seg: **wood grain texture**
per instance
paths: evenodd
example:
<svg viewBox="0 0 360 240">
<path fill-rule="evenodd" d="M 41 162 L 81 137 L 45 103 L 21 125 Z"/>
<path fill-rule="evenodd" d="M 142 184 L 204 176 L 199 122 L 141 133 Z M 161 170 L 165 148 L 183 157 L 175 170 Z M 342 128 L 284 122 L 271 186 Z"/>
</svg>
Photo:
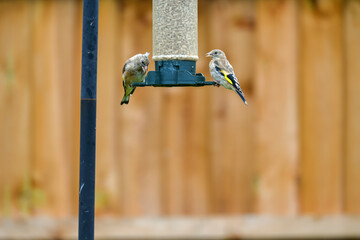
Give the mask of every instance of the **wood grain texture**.
<svg viewBox="0 0 360 240">
<path fill-rule="evenodd" d="M 345 212 L 353 214 L 360 214 L 360 190 L 357 185 L 360 180 L 360 153 L 358 145 L 360 141 L 360 99 L 359 95 L 360 89 L 360 44 L 360 1 L 346 1 L 345 5 L 345 44 L 344 42 L 346 57 L 345 56 L 346 69 L 346 97 L 345 101 L 346 105 L 345 109 L 346 127 L 346 142 L 345 184 Z"/>
<path fill-rule="evenodd" d="M 122 134 L 123 118 L 123 113 L 121 110 L 120 103 L 123 96 L 122 71 L 123 65 L 126 60 L 123 50 L 123 42 L 124 18 L 123 13 L 124 9 L 124 5 L 123 1 L 117 1 L 114 7 L 116 12 L 115 25 L 113 31 L 115 31 L 115 45 L 113 50 L 114 54 L 115 68 L 115 77 L 113 85 L 115 93 L 114 96 L 116 98 L 111 101 L 115 101 L 114 118 L 115 122 L 113 132 L 114 130 L 114 148 L 115 160 L 116 164 L 111 166 L 116 173 L 116 187 L 119 195 L 109 196 L 110 202 L 114 202 L 115 205 L 117 205 L 115 209 L 115 214 L 123 215 L 123 186 L 124 180 L 123 173 L 123 162 L 124 160 L 122 156 L 123 146 L 123 141 L 124 139 Z M 103 14 L 106 14 L 105 10 Z"/>
<path fill-rule="evenodd" d="M 152 217 L 138 218 L 98 218 L 95 225 L 95 239 L 240 239 L 333 239 L 358 239 L 360 236 L 360 231 L 359 227 L 360 221 L 359 217 L 331 216 L 325 218 L 307 217 L 277 217 L 245 215 L 240 217 L 210 217 L 206 218 L 196 217 L 192 218 L 186 217 L 156 218 Z M 61 220 L 37 218 L 32 218 L 24 220 L 0 220 L 0 238 L 5 239 L 76 239 L 77 235 L 77 220 L 72 218 Z"/>
<path fill-rule="evenodd" d="M 56 83 L 61 95 L 60 97 L 61 101 L 59 108 L 61 112 L 63 129 L 61 140 L 64 146 L 62 150 L 66 158 L 61 160 L 61 164 L 65 165 L 65 172 L 63 176 L 63 181 L 66 185 L 66 189 L 64 194 L 66 199 L 66 211 L 59 214 L 63 216 L 77 211 L 72 202 L 73 197 L 72 190 L 72 186 L 77 186 L 78 177 L 74 177 L 72 170 L 74 169 L 72 164 L 76 163 L 79 158 L 80 129 L 79 127 L 80 119 L 77 114 L 80 110 L 80 80 L 80 41 L 75 41 L 80 37 L 76 33 L 80 26 L 80 21 L 77 25 L 78 14 L 81 4 L 75 4 L 71 2 L 64 1 L 56 2 L 55 25 L 57 26 L 56 31 L 56 55 L 58 60 L 55 72 L 57 78 Z"/>
<path fill-rule="evenodd" d="M 208 36 L 208 48 L 206 52 L 216 48 L 221 49 L 226 53 L 228 59 L 232 65 L 249 103 L 247 108 L 237 94 L 221 87 L 220 88 L 212 87 L 210 90 L 210 97 L 209 101 L 210 107 L 209 119 L 210 123 L 209 136 L 211 167 L 211 186 L 213 194 L 212 213 L 218 214 L 231 213 L 242 213 L 252 211 L 253 205 L 253 186 L 254 174 L 253 147 L 253 124 L 251 124 L 253 117 L 254 105 L 252 101 L 251 80 L 253 77 L 253 72 L 247 70 L 252 68 L 253 64 L 252 58 L 253 50 L 253 28 L 247 24 L 242 24 L 253 21 L 249 13 L 253 12 L 253 6 L 251 1 L 243 1 L 239 2 L 227 1 L 213 1 L 209 3 L 208 23 L 211 27 Z M 204 71 L 207 75 L 208 80 L 212 80 L 208 68 L 208 63 L 211 59 L 206 59 L 207 67 Z"/>
<path fill-rule="evenodd" d="M 161 136 L 162 156 L 161 154 L 162 174 L 162 180 L 161 178 L 163 209 L 163 213 L 167 215 L 180 215 L 185 211 L 186 207 L 185 195 L 186 187 L 184 180 L 186 175 L 184 165 L 184 160 L 187 153 L 184 151 L 186 142 L 185 135 L 186 128 L 185 123 L 187 116 L 185 110 L 187 102 L 185 98 L 185 94 L 186 88 L 170 88 L 168 89 L 164 89 L 163 98 L 163 111 Z"/>
<path fill-rule="evenodd" d="M 71 119 L 72 125 L 68 131 L 71 132 L 71 152 L 72 160 L 70 173 L 71 179 L 69 180 L 71 193 L 71 215 L 78 214 L 79 186 L 79 173 L 80 139 L 80 109 L 81 77 L 81 59 L 82 37 L 82 1 L 78 1 L 73 3 L 74 7 L 75 16 L 73 20 L 73 36 L 74 42 L 71 50 L 73 53 L 72 58 L 72 70 L 71 75 L 72 83 L 71 92 L 68 93 L 68 95 L 72 96 L 72 112 L 68 114 L 71 115 Z"/>
<path fill-rule="evenodd" d="M 186 129 L 184 136 L 185 138 L 185 142 L 183 151 L 185 156 L 182 160 L 184 168 L 184 177 L 185 191 L 184 195 L 185 205 L 185 214 L 196 215 L 204 215 L 209 212 L 210 192 L 210 168 L 209 149 L 210 147 L 207 142 L 209 138 L 209 134 L 207 118 L 209 109 L 208 102 L 208 91 L 204 88 L 186 88 L 186 93 L 184 94 L 184 98 L 185 107 L 184 112 L 182 112 Z"/>
<path fill-rule="evenodd" d="M 129 217 L 174 216 L 197 216 L 245 214 L 273 214 L 290 217 L 311 214 L 326 216 L 330 214 L 360 214 L 360 192 L 357 186 L 360 168 L 359 127 L 359 31 L 359 0 L 280 0 L 276 1 L 258 0 L 199 0 L 198 28 L 199 44 L 197 71 L 211 81 L 206 53 L 215 48 L 224 50 L 235 71 L 249 104 L 245 106 L 235 92 L 216 87 L 188 88 L 138 88 L 131 97 L 130 104 L 120 106 L 123 90 L 121 75 L 123 65 L 128 58 L 138 53 L 152 52 L 152 9 L 150 0 L 102 0 L 100 7 L 98 81 L 98 102 L 96 212 L 97 216 Z M 56 218 L 74 216 L 78 211 L 81 43 L 82 23 L 82 1 L 0 1 L 0 216 L 46 215 Z M 154 70 L 154 61 L 150 61 L 150 70 Z M 279 230 L 290 227 L 281 223 Z M 294 221 L 300 228 L 303 221 Z"/>
<path fill-rule="evenodd" d="M 255 152 L 257 164 L 257 213 L 293 215 L 297 213 L 297 182 L 298 150 L 298 119 L 297 86 L 298 82 L 297 71 L 297 1 L 273 1 L 258 1 L 256 7 L 257 22 L 256 43 L 256 72 L 255 91 L 257 113 L 256 114 L 256 139 Z"/>
<path fill-rule="evenodd" d="M 343 144 L 344 138 L 344 97 L 343 93 L 344 89 L 343 49 L 342 26 L 342 1 L 305 1 L 301 3 L 300 16 L 300 77 L 301 87 L 300 91 L 301 115 L 301 145 L 302 149 L 301 164 L 301 181 L 300 190 L 301 212 L 306 213 L 323 214 L 340 213 L 342 209 L 343 173 L 343 167 L 342 160 L 344 156 Z"/>
<path fill-rule="evenodd" d="M 34 94 L 32 101 L 32 148 L 33 152 L 32 171 L 32 180 L 36 197 L 34 205 L 34 210 L 40 213 L 49 213 L 61 215 L 67 215 L 71 210 L 70 198 L 71 172 L 70 164 L 73 160 L 72 145 L 76 143 L 71 143 L 72 136 L 71 132 L 72 118 L 67 116 L 72 112 L 73 96 L 68 96 L 68 92 L 72 92 L 73 83 L 71 74 L 73 62 L 73 55 L 72 48 L 74 41 L 72 37 L 73 24 L 76 14 L 73 4 L 62 2 L 39 2 L 33 4 L 31 27 L 32 33 L 32 53 L 33 57 L 32 66 L 32 90 Z M 65 13 L 67 18 L 63 19 Z"/>
<path fill-rule="evenodd" d="M 119 102 L 115 101 L 119 91 L 116 87 L 116 83 L 119 79 L 116 69 L 120 67 L 116 60 L 116 53 L 114 50 L 118 44 L 117 37 L 117 6 L 115 1 L 104 1 L 99 7 L 99 41 L 98 62 L 97 115 L 97 150 L 96 155 L 97 159 L 96 170 L 96 191 L 95 196 L 96 210 L 96 214 L 114 213 L 119 212 L 120 206 L 120 202 L 116 201 L 120 198 L 120 190 L 117 184 L 120 176 L 117 171 L 119 162 L 116 157 L 115 150 L 116 139 L 115 137 L 117 125 L 116 126 L 115 115 L 119 108 Z"/>
<path fill-rule="evenodd" d="M 31 143 L 31 127 L 30 122 L 31 114 L 30 109 L 32 93 L 30 83 L 30 66 L 27 60 L 31 58 L 31 46 L 28 40 L 31 34 L 29 21 L 31 16 L 30 8 L 30 4 L 26 2 L 0 2 L 0 35 L 5 37 L 0 37 L 0 143 L 0 215 L 5 216 L 9 216 L 26 215 L 30 213 L 31 198 L 30 179 Z"/>
</svg>

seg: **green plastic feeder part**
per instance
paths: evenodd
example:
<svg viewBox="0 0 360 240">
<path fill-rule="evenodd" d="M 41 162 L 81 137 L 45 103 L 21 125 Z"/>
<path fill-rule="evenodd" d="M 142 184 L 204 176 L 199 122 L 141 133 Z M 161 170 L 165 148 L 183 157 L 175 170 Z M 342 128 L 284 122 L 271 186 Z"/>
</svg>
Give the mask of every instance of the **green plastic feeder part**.
<svg viewBox="0 0 360 240">
<path fill-rule="evenodd" d="M 174 87 L 181 86 L 179 87 L 189 86 L 200 87 L 198 86 L 214 85 L 215 82 L 206 81 L 204 76 L 200 73 L 196 73 L 196 61 L 176 60 L 166 60 L 164 61 L 155 61 L 155 71 L 150 71 L 147 75 L 144 83 L 133 83 L 133 86 L 140 87 L 150 86 L 157 87 Z"/>
</svg>

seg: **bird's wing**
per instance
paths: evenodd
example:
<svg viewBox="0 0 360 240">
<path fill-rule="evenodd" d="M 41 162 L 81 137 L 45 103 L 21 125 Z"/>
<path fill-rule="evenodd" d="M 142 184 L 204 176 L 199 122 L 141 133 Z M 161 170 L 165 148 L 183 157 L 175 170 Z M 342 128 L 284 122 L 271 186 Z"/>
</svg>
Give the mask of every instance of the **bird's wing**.
<svg viewBox="0 0 360 240">
<path fill-rule="evenodd" d="M 123 74 L 126 70 L 126 68 L 129 62 L 129 60 L 127 60 L 124 65 L 123 68 L 122 72 Z"/>
<path fill-rule="evenodd" d="M 123 67 L 122 76 L 124 89 L 126 87 L 124 86 L 130 84 L 129 81 L 129 77 L 131 74 L 131 62 L 129 58 L 125 63 Z"/>
<path fill-rule="evenodd" d="M 240 87 L 237 79 L 233 71 L 232 67 L 228 61 L 224 60 L 226 61 L 214 61 L 215 66 L 215 70 L 221 74 L 227 81 L 237 89 L 240 89 Z"/>
<path fill-rule="evenodd" d="M 237 94 L 241 97 L 245 104 L 247 105 L 247 101 L 246 100 L 243 92 L 240 87 L 239 83 L 235 75 L 232 67 L 229 62 L 225 59 L 224 60 L 214 61 L 215 67 L 215 71 L 216 71 L 223 76 L 225 80 L 231 84 L 234 88 L 233 90 L 235 90 Z"/>
</svg>

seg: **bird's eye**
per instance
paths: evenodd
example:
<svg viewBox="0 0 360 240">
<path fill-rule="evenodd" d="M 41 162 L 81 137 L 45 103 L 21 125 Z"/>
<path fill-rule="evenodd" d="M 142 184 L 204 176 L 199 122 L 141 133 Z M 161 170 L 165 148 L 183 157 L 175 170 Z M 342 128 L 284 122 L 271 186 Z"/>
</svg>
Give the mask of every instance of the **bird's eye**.
<svg viewBox="0 0 360 240">
<path fill-rule="evenodd" d="M 216 51 L 213 53 L 216 55 L 219 53 Z"/>
<path fill-rule="evenodd" d="M 145 65 L 145 62 L 144 61 L 140 62 L 144 65 Z"/>
</svg>

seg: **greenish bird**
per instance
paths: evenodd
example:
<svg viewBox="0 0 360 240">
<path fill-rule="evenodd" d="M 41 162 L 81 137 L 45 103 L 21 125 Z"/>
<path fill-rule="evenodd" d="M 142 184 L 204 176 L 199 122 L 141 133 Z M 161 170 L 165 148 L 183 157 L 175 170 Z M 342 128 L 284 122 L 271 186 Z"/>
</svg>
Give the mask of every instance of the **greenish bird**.
<svg viewBox="0 0 360 240">
<path fill-rule="evenodd" d="M 148 69 L 149 61 L 148 56 L 151 54 L 147 52 L 148 53 L 142 54 L 138 54 L 128 59 L 123 67 L 123 73 L 122 75 L 123 79 L 124 95 L 120 105 L 129 103 L 130 96 L 134 93 L 136 87 L 132 86 L 132 83 L 137 83 L 144 82 L 146 73 Z"/>
</svg>

